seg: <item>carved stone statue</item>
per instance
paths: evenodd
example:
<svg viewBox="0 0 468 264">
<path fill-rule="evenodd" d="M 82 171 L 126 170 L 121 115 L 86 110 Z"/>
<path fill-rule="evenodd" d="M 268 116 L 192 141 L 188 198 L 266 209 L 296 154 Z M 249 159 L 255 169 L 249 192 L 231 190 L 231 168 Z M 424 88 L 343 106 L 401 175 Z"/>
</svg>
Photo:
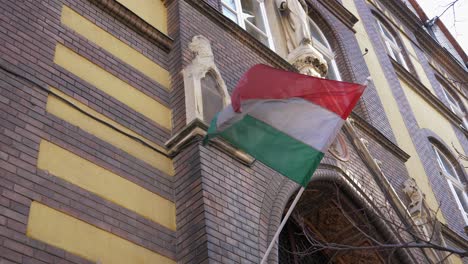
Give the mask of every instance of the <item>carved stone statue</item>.
<svg viewBox="0 0 468 264">
<path fill-rule="evenodd" d="M 311 44 L 311 39 L 308 21 L 307 10 L 307 6 L 304 0 L 276 0 L 277 6 L 283 16 L 282 23 L 285 32 L 287 43 L 288 51 L 291 52 L 300 46 L 304 44 Z"/>
<path fill-rule="evenodd" d="M 288 52 L 286 59 L 290 63 L 303 74 L 318 77 L 325 77 L 328 70 L 327 64 L 322 54 L 312 46 L 312 42 L 307 11 L 307 6 L 304 0 L 275 0 L 278 8 L 281 14 L 281 21 L 285 34 Z"/>
<path fill-rule="evenodd" d="M 423 202 L 424 197 L 423 194 L 417 185 L 415 180 L 412 178 L 405 181 L 403 190 L 408 196 L 410 200 L 410 204 L 408 205 L 408 209 L 412 216 L 420 216 L 422 212 L 422 208 Z"/>
<path fill-rule="evenodd" d="M 219 70 L 216 65 L 210 42 L 207 38 L 201 35 L 195 35 L 187 47 L 193 52 L 194 57 L 190 63 L 183 70 L 185 94 L 186 112 L 186 118 L 187 124 L 195 119 L 199 119 L 207 122 L 211 121 L 207 114 L 214 106 L 221 108 L 226 105 L 230 104 L 230 99 L 225 82 L 224 81 Z M 206 89 L 216 90 L 220 94 L 222 102 L 208 101 L 212 99 L 202 95 Z"/>
<path fill-rule="evenodd" d="M 195 56 L 194 61 L 212 61 L 214 60 L 210 42 L 207 38 L 201 35 L 197 35 L 192 38 L 192 42 L 189 43 L 189 49 L 193 52 Z"/>
</svg>

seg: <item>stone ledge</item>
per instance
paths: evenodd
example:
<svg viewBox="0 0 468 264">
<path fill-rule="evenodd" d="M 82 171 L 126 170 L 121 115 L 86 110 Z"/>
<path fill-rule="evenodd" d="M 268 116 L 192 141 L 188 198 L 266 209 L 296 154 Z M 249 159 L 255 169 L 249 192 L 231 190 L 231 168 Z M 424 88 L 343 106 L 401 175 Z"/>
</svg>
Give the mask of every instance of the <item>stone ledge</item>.
<svg viewBox="0 0 468 264">
<path fill-rule="evenodd" d="M 356 17 L 349 11 L 340 3 L 337 1 L 320 1 L 318 2 L 322 5 L 327 9 L 334 15 L 346 26 L 352 31 L 356 34 L 356 30 L 352 27 L 360 20 Z"/>
<path fill-rule="evenodd" d="M 468 240 L 467 240 L 459 235 L 445 224 L 441 223 L 440 222 L 441 228 L 441 230 L 443 235 L 448 237 L 454 242 L 466 248 L 468 248 Z M 467 229 L 466 225 L 465 227 L 465 231 Z"/>
<path fill-rule="evenodd" d="M 203 137 L 206 135 L 208 127 L 204 122 L 199 119 L 195 119 L 187 125 L 179 132 L 169 139 L 165 144 L 165 145 L 168 150 L 168 156 L 177 155 L 179 151 L 183 149 L 183 147 L 196 137 Z M 216 138 L 211 140 L 207 143 L 223 152 L 247 166 L 251 167 L 255 160 L 253 157 L 233 146 L 224 140 L 220 138 Z"/>
</svg>

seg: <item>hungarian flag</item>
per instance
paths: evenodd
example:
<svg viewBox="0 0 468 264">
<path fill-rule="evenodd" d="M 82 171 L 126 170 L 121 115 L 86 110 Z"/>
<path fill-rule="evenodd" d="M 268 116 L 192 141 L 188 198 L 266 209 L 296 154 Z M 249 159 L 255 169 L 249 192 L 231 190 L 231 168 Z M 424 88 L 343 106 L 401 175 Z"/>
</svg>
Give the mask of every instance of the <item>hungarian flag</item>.
<svg viewBox="0 0 468 264">
<path fill-rule="evenodd" d="M 365 89 L 364 85 L 317 78 L 277 69 L 264 65 L 256 65 L 247 71 L 241 79 L 232 94 L 232 105 L 228 106 L 223 110 L 212 120 L 205 141 L 217 136 L 221 137 L 236 147 L 248 153 L 263 163 L 287 177 L 305 187 L 308 183 L 313 173 L 318 166 L 325 153 L 354 107 Z"/>
</svg>

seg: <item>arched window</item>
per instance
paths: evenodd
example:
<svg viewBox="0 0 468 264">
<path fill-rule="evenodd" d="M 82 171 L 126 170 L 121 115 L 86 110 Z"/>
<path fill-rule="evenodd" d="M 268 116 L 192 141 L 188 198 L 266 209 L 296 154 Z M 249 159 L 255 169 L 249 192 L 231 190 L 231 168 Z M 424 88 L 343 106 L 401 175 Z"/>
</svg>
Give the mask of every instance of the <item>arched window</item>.
<svg viewBox="0 0 468 264">
<path fill-rule="evenodd" d="M 324 57 L 328 65 L 328 72 L 326 78 L 336 80 L 341 80 L 341 77 L 339 73 L 337 65 L 335 61 L 335 55 L 331 48 L 329 43 L 324 35 L 320 29 L 313 20 L 309 18 L 309 24 L 312 40 L 312 44 Z"/>
<path fill-rule="evenodd" d="M 267 46 L 274 50 L 273 39 L 272 41 L 271 33 L 266 15 L 264 0 L 222 0 L 221 2 L 223 14 L 229 18 L 243 28 L 258 40 Z"/>
<path fill-rule="evenodd" d="M 377 23 L 377 27 L 384 42 L 386 50 L 388 55 L 396 61 L 406 69 L 409 70 L 408 66 L 405 60 L 402 50 L 399 45 L 397 41 L 397 38 L 387 26 L 378 19 L 376 18 Z"/>
<path fill-rule="evenodd" d="M 442 175 L 447 179 L 450 188 L 456 201 L 459 208 L 462 214 L 466 224 L 468 224 L 468 198 L 466 190 L 464 185 L 463 176 L 460 171 L 457 164 L 450 159 L 448 155 L 438 147 L 433 144 L 432 146 L 434 151 L 437 158 L 438 164 L 441 170 Z"/>
<path fill-rule="evenodd" d="M 208 123 L 214 118 L 215 114 L 223 109 L 224 105 L 224 99 L 222 94 L 218 83 L 213 73 L 210 70 L 201 80 L 202 103 L 203 115 L 203 120 Z"/>
</svg>

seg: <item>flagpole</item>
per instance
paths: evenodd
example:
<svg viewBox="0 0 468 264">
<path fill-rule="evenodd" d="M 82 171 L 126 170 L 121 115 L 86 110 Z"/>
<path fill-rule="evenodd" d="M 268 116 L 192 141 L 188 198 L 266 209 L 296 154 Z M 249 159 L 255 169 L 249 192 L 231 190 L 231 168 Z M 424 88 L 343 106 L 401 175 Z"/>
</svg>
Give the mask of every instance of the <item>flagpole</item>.
<svg viewBox="0 0 468 264">
<path fill-rule="evenodd" d="M 301 187 L 297 194 L 288 211 L 282 221 L 280 225 L 268 247 L 260 263 L 261 264 L 267 263 L 266 262 L 266 261 L 272 248 L 273 248 L 274 244 L 278 238 L 281 232 L 292 212 L 303 193 L 305 189 L 304 187 Z"/>
</svg>

